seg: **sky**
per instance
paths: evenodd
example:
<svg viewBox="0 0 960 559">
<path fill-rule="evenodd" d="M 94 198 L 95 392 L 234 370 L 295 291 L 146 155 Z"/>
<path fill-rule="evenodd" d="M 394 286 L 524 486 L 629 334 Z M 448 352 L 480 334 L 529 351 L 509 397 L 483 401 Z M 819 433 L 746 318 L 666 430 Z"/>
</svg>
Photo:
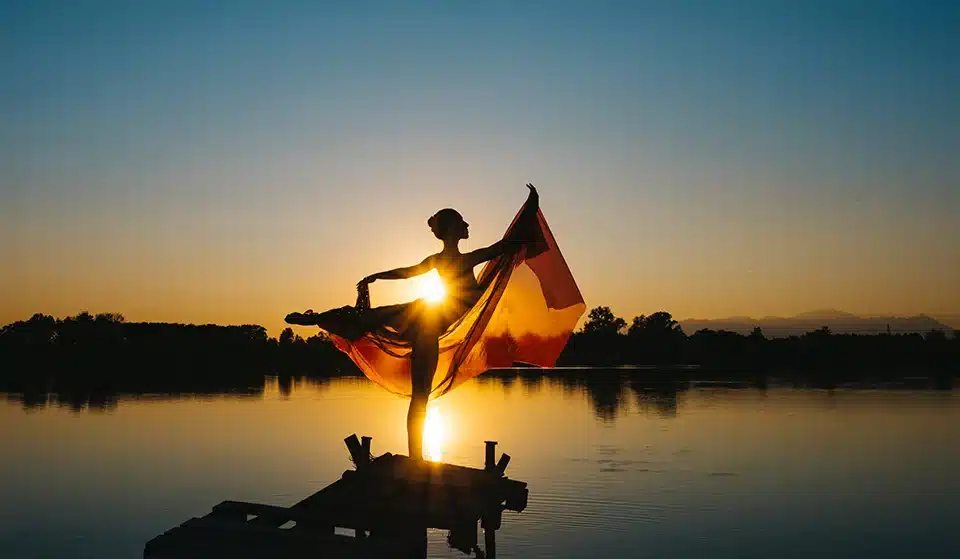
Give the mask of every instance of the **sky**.
<svg viewBox="0 0 960 559">
<path fill-rule="evenodd" d="M 264 325 L 276 336 L 288 311 L 352 305 L 357 280 L 373 272 L 415 263 L 440 248 L 425 220 L 442 206 L 458 208 L 472 227 L 464 250 L 497 241 L 525 199 L 527 181 L 538 185 L 545 215 L 589 306 L 606 305 L 625 318 L 666 309 L 677 318 L 786 315 L 827 307 L 867 314 L 960 314 L 960 3 L 913 1 L 574 1 L 484 2 L 0 1 L 0 258 L 0 324 L 27 318 L 34 313 L 120 312 L 130 320 Z M 416 297 L 417 284 L 372 285 L 374 305 Z"/>
</svg>

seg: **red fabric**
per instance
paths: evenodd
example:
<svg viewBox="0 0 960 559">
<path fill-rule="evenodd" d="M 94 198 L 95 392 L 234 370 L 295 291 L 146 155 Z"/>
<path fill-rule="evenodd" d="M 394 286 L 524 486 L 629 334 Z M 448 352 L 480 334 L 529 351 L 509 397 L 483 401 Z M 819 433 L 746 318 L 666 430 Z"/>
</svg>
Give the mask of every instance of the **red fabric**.
<svg viewBox="0 0 960 559">
<path fill-rule="evenodd" d="M 504 239 L 536 240 L 520 250 L 486 262 L 477 280 L 485 289 L 479 301 L 441 336 L 438 367 L 433 379 L 431 398 L 443 395 L 468 380 L 492 368 L 511 367 L 516 361 L 552 368 L 586 307 L 581 294 L 542 213 L 537 211 L 535 220 L 520 219 L 525 214 L 522 208 L 505 234 Z M 351 341 L 334 333 L 329 335 L 338 348 L 349 356 L 368 378 L 392 392 L 407 396 L 411 395 L 410 344 L 388 332 L 378 331 Z"/>
</svg>

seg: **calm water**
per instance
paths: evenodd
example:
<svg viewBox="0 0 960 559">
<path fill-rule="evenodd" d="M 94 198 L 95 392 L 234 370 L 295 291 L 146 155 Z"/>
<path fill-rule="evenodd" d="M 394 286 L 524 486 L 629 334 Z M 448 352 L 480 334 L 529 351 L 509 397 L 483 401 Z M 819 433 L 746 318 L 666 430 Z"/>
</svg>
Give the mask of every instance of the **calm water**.
<svg viewBox="0 0 960 559">
<path fill-rule="evenodd" d="M 552 381 L 487 379 L 472 382 L 431 405 L 426 447 L 434 459 L 479 467 L 483 462 L 483 440 L 494 439 L 513 457 L 507 475 L 530 483 L 530 506 L 522 513 L 506 513 L 498 535 L 498 557 L 960 557 L 960 398 L 955 391 L 739 389 L 700 386 L 677 392 L 648 392 L 636 383 L 614 381 L 575 386 Z M 102 409 L 50 403 L 29 409 L 13 394 L 0 403 L 0 557 L 7 559 L 51 557 L 140 557 L 146 540 L 228 498 L 289 505 L 338 478 L 350 465 L 342 438 L 351 433 L 373 435 L 373 452 L 405 452 L 405 402 L 360 379 L 343 379 L 319 383 L 302 382 L 283 388 L 270 381 L 260 394 L 201 397 L 122 397 Z M 446 546 L 445 532 L 430 532 L 430 556 L 464 557 Z"/>
</svg>

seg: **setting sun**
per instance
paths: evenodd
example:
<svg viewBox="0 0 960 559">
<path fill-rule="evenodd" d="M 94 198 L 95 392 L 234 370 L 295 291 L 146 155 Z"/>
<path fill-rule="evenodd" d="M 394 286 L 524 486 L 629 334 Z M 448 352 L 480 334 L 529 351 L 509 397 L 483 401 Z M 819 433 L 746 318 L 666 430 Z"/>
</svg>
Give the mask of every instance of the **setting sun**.
<svg viewBox="0 0 960 559">
<path fill-rule="evenodd" d="M 443 300 L 446 295 L 446 290 L 440 277 L 434 273 L 427 276 L 421 286 L 421 292 L 420 296 L 430 302 L 437 303 Z"/>
</svg>

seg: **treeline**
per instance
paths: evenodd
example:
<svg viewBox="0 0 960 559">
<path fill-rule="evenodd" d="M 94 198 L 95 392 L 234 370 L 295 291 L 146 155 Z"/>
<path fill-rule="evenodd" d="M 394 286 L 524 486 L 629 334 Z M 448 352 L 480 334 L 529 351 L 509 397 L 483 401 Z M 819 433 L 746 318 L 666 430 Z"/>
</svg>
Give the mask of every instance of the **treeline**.
<svg viewBox="0 0 960 559">
<path fill-rule="evenodd" d="M 687 335 L 668 312 L 637 316 L 629 323 L 614 314 L 609 307 L 598 307 L 591 310 L 583 328 L 572 336 L 561 357 L 559 364 L 601 366 L 630 365 L 668 365 L 681 364 L 696 365 L 709 370 L 735 370 L 771 373 L 782 372 L 850 372 L 955 374 L 960 372 L 960 337 L 937 329 L 926 333 L 865 335 L 849 334 L 833 334 L 826 326 L 802 335 L 783 338 L 767 338 L 759 327 L 747 336 L 733 332 L 703 329 Z"/>
<path fill-rule="evenodd" d="M 277 338 L 269 337 L 265 328 L 258 325 L 232 326 L 126 322 L 122 315 L 115 313 L 91 314 L 83 311 L 75 316 L 58 319 L 48 315 L 36 314 L 28 320 L 15 322 L 0 328 L 0 370 L 4 379 L 34 377 L 38 371 L 53 372 L 61 383 L 77 376 L 85 380 L 100 378 L 121 379 L 139 388 L 153 379 L 190 381 L 193 385 L 206 379 L 214 381 L 227 377 L 240 378 L 246 375 L 260 383 L 264 372 L 334 376 L 360 374 L 349 359 L 335 348 L 328 338 L 321 334 L 304 339 L 288 328 Z"/>
<path fill-rule="evenodd" d="M 261 383 L 263 374 L 326 376 L 359 375 L 358 369 L 322 333 L 305 339 L 286 328 L 277 339 L 268 336 L 265 328 L 258 325 L 229 326 L 126 322 L 121 314 L 110 313 L 84 313 L 60 319 L 41 314 L 0 328 L 0 379 L 48 377 L 37 372 L 53 372 L 59 382 L 100 378 L 148 384 L 155 379 L 162 382 L 178 379 L 193 383 L 228 378 L 248 378 Z M 629 324 L 606 307 L 592 308 L 584 325 L 568 342 L 557 364 L 602 367 L 624 365 L 694 365 L 706 370 L 772 373 L 844 371 L 910 374 L 957 374 L 960 367 L 960 338 L 938 330 L 923 334 L 837 335 L 824 328 L 790 338 L 767 338 L 759 328 L 748 335 L 722 331 L 702 330 L 687 335 L 668 312 L 637 316 Z"/>
</svg>

